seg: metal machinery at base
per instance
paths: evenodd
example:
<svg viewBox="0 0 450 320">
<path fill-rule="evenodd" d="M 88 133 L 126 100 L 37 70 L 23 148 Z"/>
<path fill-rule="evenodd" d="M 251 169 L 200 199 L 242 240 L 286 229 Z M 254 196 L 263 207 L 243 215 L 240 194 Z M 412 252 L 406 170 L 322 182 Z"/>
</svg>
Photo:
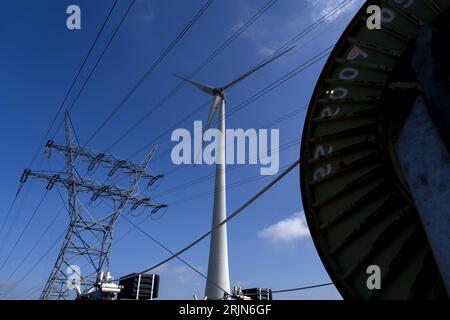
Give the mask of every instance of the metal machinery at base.
<svg viewBox="0 0 450 320">
<path fill-rule="evenodd" d="M 429 25 L 448 14 L 450 0 L 388 0 L 384 1 L 367 1 L 356 15 L 336 46 L 324 68 L 312 97 L 306 119 L 302 137 L 300 176 L 303 204 L 308 224 L 318 252 L 330 276 L 343 297 L 347 299 L 436 299 L 448 297 L 422 226 L 417 210 L 404 178 L 394 147 L 404 122 L 420 92 L 415 75 L 410 66 L 416 35 L 423 26 Z M 368 290 L 366 283 L 368 276 L 367 267 L 371 265 L 378 265 L 382 271 L 381 290 Z M 370 15 L 366 9 L 372 5 L 378 5 L 381 9 L 381 29 L 369 30 L 366 22 Z"/>
<path fill-rule="evenodd" d="M 264 288 L 254 288 L 250 289 L 243 289 L 242 292 L 243 295 L 250 298 L 252 300 L 257 300 L 261 301 L 272 300 L 272 292 L 270 289 Z"/>
<path fill-rule="evenodd" d="M 152 300 L 158 298 L 160 276 L 153 274 L 141 274 L 135 273 L 130 275 L 125 276 L 119 280 L 119 285 L 121 288 L 121 290 L 117 297 L 120 300 L 130 299 L 139 300 Z"/>
</svg>

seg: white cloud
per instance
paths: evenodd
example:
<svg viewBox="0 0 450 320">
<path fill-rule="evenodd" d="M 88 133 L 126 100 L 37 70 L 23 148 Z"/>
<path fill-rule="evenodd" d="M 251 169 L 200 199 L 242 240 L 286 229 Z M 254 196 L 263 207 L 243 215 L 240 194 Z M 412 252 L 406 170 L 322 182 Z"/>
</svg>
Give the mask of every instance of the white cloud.
<svg viewBox="0 0 450 320">
<path fill-rule="evenodd" d="M 310 233 L 305 219 L 304 212 L 300 212 L 294 214 L 289 217 L 282 220 L 258 232 L 258 236 L 263 239 L 268 240 L 271 242 L 281 242 L 285 243 L 310 237 Z"/>
</svg>

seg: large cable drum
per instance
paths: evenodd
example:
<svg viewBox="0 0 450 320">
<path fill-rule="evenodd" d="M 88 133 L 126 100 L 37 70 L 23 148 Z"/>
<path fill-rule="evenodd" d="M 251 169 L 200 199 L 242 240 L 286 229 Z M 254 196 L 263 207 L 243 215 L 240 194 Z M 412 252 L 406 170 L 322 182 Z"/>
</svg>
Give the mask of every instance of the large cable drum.
<svg viewBox="0 0 450 320">
<path fill-rule="evenodd" d="M 415 75 L 410 66 L 416 35 L 421 28 L 443 19 L 449 19 L 450 0 L 388 0 L 384 1 L 367 1 L 352 21 L 337 44 L 323 70 L 313 94 L 305 122 L 302 141 L 300 175 L 303 204 L 309 227 L 318 252 L 330 276 L 343 297 L 347 299 L 432 299 L 447 298 L 447 294 L 425 234 L 416 208 L 405 181 L 395 153 L 395 144 L 403 124 L 420 92 Z M 367 287 L 368 266 L 377 265 L 381 271 L 381 290 L 372 290 Z M 377 5 L 381 10 L 381 29 L 368 29 L 367 22 L 371 15 L 367 10 L 370 5 Z"/>
</svg>

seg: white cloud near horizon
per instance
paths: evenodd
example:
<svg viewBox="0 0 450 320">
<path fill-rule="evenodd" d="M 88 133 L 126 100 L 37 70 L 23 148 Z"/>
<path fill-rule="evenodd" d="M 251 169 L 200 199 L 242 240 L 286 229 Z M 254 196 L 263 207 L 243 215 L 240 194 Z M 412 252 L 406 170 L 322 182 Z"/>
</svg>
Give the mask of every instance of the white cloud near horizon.
<svg viewBox="0 0 450 320">
<path fill-rule="evenodd" d="M 258 232 L 258 237 L 269 241 L 273 243 L 286 243 L 293 242 L 305 238 L 309 238 L 310 234 L 303 211 L 302 212 L 298 212 L 268 227 L 263 229 Z"/>
</svg>

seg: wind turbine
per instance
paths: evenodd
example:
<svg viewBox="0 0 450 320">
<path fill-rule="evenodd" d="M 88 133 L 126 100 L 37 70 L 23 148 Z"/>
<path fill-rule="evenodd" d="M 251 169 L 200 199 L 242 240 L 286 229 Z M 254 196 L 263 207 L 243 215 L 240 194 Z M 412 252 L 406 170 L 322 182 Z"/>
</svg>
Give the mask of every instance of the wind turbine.
<svg viewBox="0 0 450 320">
<path fill-rule="evenodd" d="M 214 88 L 180 76 L 176 75 L 176 77 L 193 85 L 202 91 L 214 97 L 214 98 L 202 136 L 209 128 L 216 113 L 220 106 L 219 115 L 218 129 L 220 132 L 217 143 L 216 156 L 216 166 L 215 187 L 212 226 L 213 228 L 226 219 L 226 200 L 225 147 L 225 107 L 227 100 L 225 91 L 236 84 L 293 49 L 294 46 L 275 54 L 267 60 L 256 66 L 241 76 L 222 87 Z M 228 262 L 227 235 L 226 223 L 215 230 L 211 235 L 208 269 L 205 296 L 211 299 L 218 300 L 224 298 L 224 291 L 230 294 L 230 286 Z"/>
</svg>

